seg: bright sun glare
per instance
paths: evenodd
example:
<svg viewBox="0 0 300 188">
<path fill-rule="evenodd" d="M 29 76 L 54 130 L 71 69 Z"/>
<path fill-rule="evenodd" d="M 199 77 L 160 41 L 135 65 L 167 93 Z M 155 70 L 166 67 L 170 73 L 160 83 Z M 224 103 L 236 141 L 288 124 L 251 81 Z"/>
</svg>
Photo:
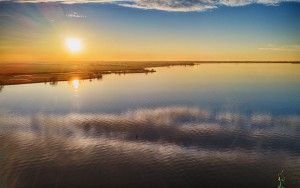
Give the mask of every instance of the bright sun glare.
<svg viewBox="0 0 300 188">
<path fill-rule="evenodd" d="M 75 53 L 79 52 L 80 51 L 82 47 L 81 46 L 81 41 L 79 39 L 75 38 L 67 38 L 65 41 L 65 43 L 70 52 Z"/>
</svg>

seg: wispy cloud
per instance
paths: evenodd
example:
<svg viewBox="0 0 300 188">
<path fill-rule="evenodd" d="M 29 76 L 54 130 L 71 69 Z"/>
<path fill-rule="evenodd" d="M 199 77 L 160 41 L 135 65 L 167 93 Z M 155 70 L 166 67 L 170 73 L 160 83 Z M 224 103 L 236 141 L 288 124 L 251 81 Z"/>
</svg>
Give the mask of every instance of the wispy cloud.
<svg viewBox="0 0 300 188">
<path fill-rule="evenodd" d="M 79 12 L 73 12 L 66 14 L 67 17 L 74 18 L 86 18 L 86 16 L 78 13 Z"/>
<path fill-rule="evenodd" d="M 78 4 L 89 3 L 110 3 L 115 4 L 121 6 L 134 8 L 159 10 L 168 11 L 188 12 L 191 11 L 203 11 L 216 8 L 223 6 L 232 6 L 230 7 L 239 6 L 243 6 L 253 4 L 276 5 L 283 2 L 300 2 L 300 0 L 12 0 L 13 2 L 28 3 L 32 3 L 51 2 L 69 4 L 73 4 L 80 3 Z"/>
<path fill-rule="evenodd" d="M 264 47 L 258 48 L 259 50 L 272 51 L 300 51 L 300 45 L 268 45 Z"/>
</svg>

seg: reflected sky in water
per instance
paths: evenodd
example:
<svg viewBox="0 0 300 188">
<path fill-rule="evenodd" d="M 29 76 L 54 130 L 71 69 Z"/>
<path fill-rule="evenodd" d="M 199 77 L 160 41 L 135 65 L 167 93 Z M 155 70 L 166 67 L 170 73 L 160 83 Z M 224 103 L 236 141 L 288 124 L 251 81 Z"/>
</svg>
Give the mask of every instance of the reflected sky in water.
<svg viewBox="0 0 300 188">
<path fill-rule="evenodd" d="M 95 80 L 91 82 L 89 80 L 79 81 L 73 80 L 69 82 L 60 82 L 54 86 L 47 84 L 31 84 L 11 86 L 5 86 L 0 96 L 1 110 L 10 111 L 16 113 L 33 113 L 40 112 L 69 113 L 75 111 L 84 113 L 89 112 L 121 112 L 125 110 L 143 107 L 148 107 L 176 105 L 193 105 L 212 110 L 223 111 L 232 111 L 249 113 L 256 112 L 265 112 L 275 114 L 300 114 L 300 101 L 299 97 L 300 87 L 300 69 L 299 65 L 293 64 L 274 64 L 270 65 L 260 64 L 202 64 L 192 67 L 183 67 L 157 68 L 157 73 L 149 74 L 105 75 L 101 81 Z"/>
<path fill-rule="evenodd" d="M 275 187 L 278 173 L 284 169 L 288 187 L 300 187 L 300 68 L 297 64 L 201 64 L 193 67 L 178 67 L 156 68 L 157 72 L 152 74 L 105 75 L 102 80 L 72 80 L 68 82 L 60 82 L 56 85 L 40 84 L 5 86 L 0 95 L 0 185 L 11 187 L 68 187 L 72 186 L 141 187 Z"/>
</svg>

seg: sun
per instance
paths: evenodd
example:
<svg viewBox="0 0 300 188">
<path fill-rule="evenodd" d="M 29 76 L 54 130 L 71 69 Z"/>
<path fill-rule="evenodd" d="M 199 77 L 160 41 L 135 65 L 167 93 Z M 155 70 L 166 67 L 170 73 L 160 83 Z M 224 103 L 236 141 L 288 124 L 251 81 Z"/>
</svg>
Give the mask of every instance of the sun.
<svg viewBox="0 0 300 188">
<path fill-rule="evenodd" d="M 66 38 L 65 41 L 65 43 L 68 49 L 71 53 L 76 53 L 80 52 L 82 48 L 81 41 L 77 38 Z"/>
</svg>

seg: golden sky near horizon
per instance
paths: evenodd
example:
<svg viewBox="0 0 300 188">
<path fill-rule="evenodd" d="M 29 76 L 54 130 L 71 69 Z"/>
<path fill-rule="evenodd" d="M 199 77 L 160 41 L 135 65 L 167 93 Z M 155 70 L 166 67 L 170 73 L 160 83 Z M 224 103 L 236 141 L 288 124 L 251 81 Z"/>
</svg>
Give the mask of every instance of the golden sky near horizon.
<svg viewBox="0 0 300 188">
<path fill-rule="evenodd" d="M 264 7 L 260 10 L 244 7 L 236 8 L 230 11 L 220 8 L 211 12 L 193 12 L 183 13 L 129 9 L 112 7 L 99 5 L 93 6 L 78 4 L 73 5 L 59 4 L 52 5 L 44 4 L 31 4 L 21 3 L 12 4 L 7 3 L 1 7 L 0 22 L 0 62 L 74 61 L 140 61 L 179 60 L 206 61 L 300 61 L 300 38 L 297 32 L 300 25 L 296 20 L 298 13 L 291 11 L 285 7 Z M 233 11 L 237 9 L 242 9 L 247 12 L 239 11 Z"/>
</svg>

